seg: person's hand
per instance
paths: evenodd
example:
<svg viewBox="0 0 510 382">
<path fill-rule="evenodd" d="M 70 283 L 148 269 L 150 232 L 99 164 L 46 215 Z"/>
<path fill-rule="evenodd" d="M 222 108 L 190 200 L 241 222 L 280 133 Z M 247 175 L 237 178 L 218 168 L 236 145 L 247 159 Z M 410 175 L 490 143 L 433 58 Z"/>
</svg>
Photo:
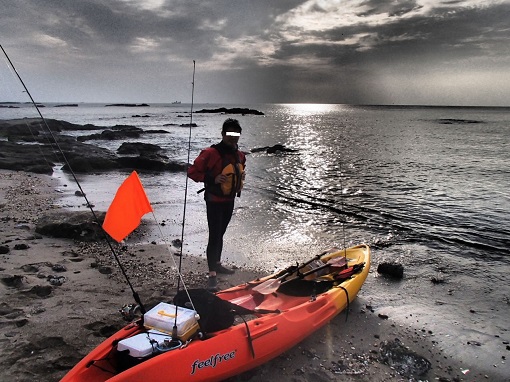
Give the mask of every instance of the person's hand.
<svg viewBox="0 0 510 382">
<path fill-rule="evenodd" d="M 243 182 L 245 181 L 246 174 L 243 170 L 241 177 Z"/>
<path fill-rule="evenodd" d="M 228 177 L 227 176 L 223 174 L 220 174 L 216 176 L 215 181 L 216 184 L 220 184 L 225 183 L 228 179 Z"/>
</svg>

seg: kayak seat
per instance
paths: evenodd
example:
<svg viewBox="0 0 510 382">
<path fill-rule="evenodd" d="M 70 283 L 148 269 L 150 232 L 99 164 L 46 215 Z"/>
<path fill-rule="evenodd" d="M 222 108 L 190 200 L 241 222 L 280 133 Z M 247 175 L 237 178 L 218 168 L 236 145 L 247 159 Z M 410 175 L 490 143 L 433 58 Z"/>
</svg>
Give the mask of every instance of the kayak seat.
<svg viewBox="0 0 510 382">
<path fill-rule="evenodd" d="M 188 289 L 188 293 L 184 290 L 179 291 L 173 299 L 173 303 L 177 306 L 185 307 L 189 309 L 194 309 L 199 314 L 200 318 L 198 321 L 201 331 L 205 333 L 210 333 L 225 329 L 233 325 L 236 315 L 242 315 L 253 314 L 253 311 L 232 303 L 219 297 L 207 290 L 199 288 L 200 289 Z M 190 298 L 193 303 L 190 302 Z"/>
<path fill-rule="evenodd" d="M 273 293 L 264 296 L 264 300 L 256 307 L 255 311 L 260 310 L 265 310 L 270 311 L 277 310 L 282 311 L 288 309 L 306 302 L 309 298 L 308 296 L 304 297 L 291 296 L 283 293 Z"/>
<path fill-rule="evenodd" d="M 326 280 L 320 281 L 300 279 L 301 278 L 297 278 L 281 284 L 278 290 L 279 293 L 283 293 L 290 296 L 305 296 L 310 297 L 315 295 L 320 294 L 325 292 L 333 287 L 333 281 Z"/>
</svg>

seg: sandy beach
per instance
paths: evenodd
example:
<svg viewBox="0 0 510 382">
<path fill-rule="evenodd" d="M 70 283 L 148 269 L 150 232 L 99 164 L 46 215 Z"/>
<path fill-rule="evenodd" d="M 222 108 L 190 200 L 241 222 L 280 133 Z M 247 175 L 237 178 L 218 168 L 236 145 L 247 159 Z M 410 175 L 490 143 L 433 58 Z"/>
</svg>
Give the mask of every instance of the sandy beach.
<svg viewBox="0 0 510 382">
<path fill-rule="evenodd" d="M 37 234 L 34 229 L 38 218 L 56 208 L 58 180 L 49 176 L 1 170 L 0 175 L 0 276 L 0 291 L 2 298 L 0 305 L 0 381 L 57 381 L 98 343 L 126 324 L 118 311 L 122 306 L 133 302 L 131 292 L 104 242 L 86 243 L 65 239 L 57 239 Z M 406 381 L 410 380 L 447 381 L 500 381 L 502 376 L 478 371 L 475 364 L 468 368 L 441 352 L 433 332 L 396 323 L 370 306 L 370 297 L 363 288 L 347 315 L 344 311 L 329 324 L 291 350 L 265 365 L 231 379 L 233 381 L 264 381 L 277 375 L 280 382 L 301 381 Z M 119 247 L 119 256 L 134 287 L 148 308 L 161 300 L 169 302 L 175 293 L 176 277 L 172 256 L 165 245 L 139 244 L 134 240 L 126 247 Z M 381 350 L 385 342 L 398 340 L 410 351 L 430 361 L 430 369 L 422 375 L 406 375 L 384 363 Z M 184 279 L 189 287 L 205 286 L 206 261 L 198 255 L 185 255 L 183 262 Z M 237 269 L 235 275 L 220 277 L 220 287 L 235 285 L 259 276 L 257 270 Z"/>
</svg>

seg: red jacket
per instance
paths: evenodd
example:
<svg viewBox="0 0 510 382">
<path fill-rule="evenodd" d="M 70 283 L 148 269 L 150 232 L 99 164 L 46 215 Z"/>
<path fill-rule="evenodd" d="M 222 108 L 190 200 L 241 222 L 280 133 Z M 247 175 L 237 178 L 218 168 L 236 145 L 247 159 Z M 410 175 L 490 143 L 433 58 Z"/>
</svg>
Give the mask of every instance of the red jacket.
<svg viewBox="0 0 510 382">
<path fill-rule="evenodd" d="M 217 175 L 221 174 L 224 168 L 230 164 L 234 165 L 239 164 L 245 165 L 246 159 L 245 154 L 238 150 L 234 150 L 221 142 L 203 150 L 188 169 L 188 177 L 197 182 L 204 182 L 205 186 L 205 191 L 204 200 L 214 202 L 224 202 L 233 200 L 236 196 L 224 195 L 219 184 L 215 184 L 215 179 Z"/>
</svg>

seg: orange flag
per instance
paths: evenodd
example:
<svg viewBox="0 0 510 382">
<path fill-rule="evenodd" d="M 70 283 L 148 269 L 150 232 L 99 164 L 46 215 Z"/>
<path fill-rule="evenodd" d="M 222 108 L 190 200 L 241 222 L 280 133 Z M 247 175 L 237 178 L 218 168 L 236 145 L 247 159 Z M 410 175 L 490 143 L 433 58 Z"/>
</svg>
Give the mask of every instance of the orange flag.
<svg viewBox="0 0 510 382">
<path fill-rule="evenodd" d="M 116 194 L 106 214 L 102 228 L 114 239 L 118 242 L 120 242 L 135 229 L 137 228 L 140 223 L 142 217 L 147 213 L 153 211 L 137 173 L 133 171 L 130 176 L 126 179 L 118 189 Z"/>
</svg>

